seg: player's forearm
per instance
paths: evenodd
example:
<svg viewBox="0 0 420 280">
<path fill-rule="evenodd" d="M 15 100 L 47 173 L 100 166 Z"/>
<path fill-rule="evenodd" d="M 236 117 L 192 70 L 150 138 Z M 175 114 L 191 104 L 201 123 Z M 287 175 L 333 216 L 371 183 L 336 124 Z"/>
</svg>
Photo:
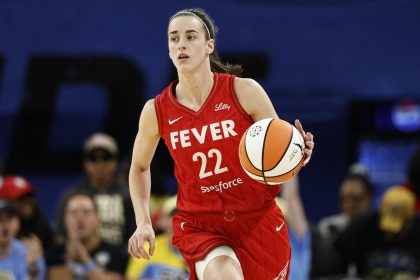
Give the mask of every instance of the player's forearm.
<svg viewBox="0 0 420 280">
<path fill-rule="evenodd" d="M 141 170 L 132 166 L 130 170 L 129 179 L 129 186 L 130 194 L 132 202 L 134 209 L 136 220 L 136 224 L 138 225 L 140 224 L 151 223 L 149 208 L 150 195 L 151 187 L 151 183 L 150 168 L 145 169 Z"/>
<path fill-rule="evenodd" d="M 299 181 L 298 176 L 295 176 L 283 184 L 282 191 L 282 195 L 285 201 L 287 210 L 287 216 L 288 224 L 294 232 L 294 233 L 300 237 L 302 237 L 308 229 L 309 227 L 302 202 L 300 197 L 299 190 Z"/>
</svg>

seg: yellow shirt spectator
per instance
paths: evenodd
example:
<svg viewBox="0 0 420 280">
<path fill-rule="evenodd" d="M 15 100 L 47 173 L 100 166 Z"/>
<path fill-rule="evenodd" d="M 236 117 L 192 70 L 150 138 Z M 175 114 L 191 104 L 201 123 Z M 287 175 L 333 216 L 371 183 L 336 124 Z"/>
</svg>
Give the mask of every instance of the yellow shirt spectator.
<svg viewBox="0 0 420 280">
<path fill-rule="evenodd" d="M 174 251 L 175 248 L 172 246 L 167 234 L 162 234 L 157 237 L 155 243 L 155 253 L 148 262 L 146 259 L 138 259 L 130 256 L 128 267 L 126 273 L 127 278 L 131 280 L 138 279 L 142 276 L 145 271 L 147 267 L 155 264 L 159 264 L 170 268 L 174 268 L 180 271 L 187 269 L 186 265 L 179 252 Z"/>
</svg>

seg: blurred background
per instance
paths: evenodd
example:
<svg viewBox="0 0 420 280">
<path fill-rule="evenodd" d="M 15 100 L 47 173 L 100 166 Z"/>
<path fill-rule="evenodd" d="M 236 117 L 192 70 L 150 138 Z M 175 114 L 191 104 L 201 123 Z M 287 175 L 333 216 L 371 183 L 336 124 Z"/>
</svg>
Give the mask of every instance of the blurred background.
<svg viewBox="0 0 420 280">
<path fill-rule="evenodd" d="M 306 129 L 315 135 L 316 149 L 310 165 L 300 172 L 302 198 L 309 221 L 314 221 L 338 211 L 337 196 L 340 183 L 352 163 L 361 162 L 367 167 L 375 189 L 375 198 L 380 197 L 386 187 L 406 181 L 406 168 L 410 156 L 418 146 L 420 128 L 420 2 L 416 0 L 268 0 L 250 1 L 242 0 L 182 1 L 127 1 L 104 0 L 99 1 L 1 0 L 0 5 L 0 155 L 4 173 L 24 175 L 34 186 L 42 210 L 51 219 L 60 193 L 82 174 L 83 141 L 93 133 L 101 130 L 115 137 L 120 148 L 122 167 L 128 164 L 141 110 L 145 101 L 157 95 L 174 78 L 175 72 L 168 55 L 166 32 L 168 18 L 179 9 L 191 7 L 202 7 L 214 18 L 220 30 L 217 40 L 218 53 L 227 61 L 243 64 L 246 70 L 243 76 L 253 78 L 260 82 L 269 94 L 281 118 L 291 122 L 298 117 Z M 160 145 L 153 163 L 154 184 L 153 191 L 157 194 L 174 194 L 177 188 L 172 173 L 172 163 L 164 146 Z"/>
</svg>

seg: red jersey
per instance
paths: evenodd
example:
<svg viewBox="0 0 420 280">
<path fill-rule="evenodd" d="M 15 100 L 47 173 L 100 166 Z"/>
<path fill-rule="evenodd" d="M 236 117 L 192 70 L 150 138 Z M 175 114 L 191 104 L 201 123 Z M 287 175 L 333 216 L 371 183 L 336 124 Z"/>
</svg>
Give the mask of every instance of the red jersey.
<svg viewBox="0 0 420 280">
<path fill-rule="evenodd" d="M 174 91 L 177 81 L 172 82 L 164 91 L 155 98 L 155 107 L 157 114 L 160 135 L 164 140 L 175 163 L 175 176 L 179 184 L 177 202 L 177 208 L 185 212 L 246 211 L 262 207 L 267 203 L 271 202 L 279 190 L 279 186 L 266 186 L 251 179 L 243 170 L 240 164 L 238 154 L 238 145 L 243 134 L 253 121 L 240 104 L 234 90 L 234 75 L 214 73 L 214 82 L 213 87 L 207 99 L 200 109 L 196 112 L 180 104 L 174 95 Z"/>
</svg>

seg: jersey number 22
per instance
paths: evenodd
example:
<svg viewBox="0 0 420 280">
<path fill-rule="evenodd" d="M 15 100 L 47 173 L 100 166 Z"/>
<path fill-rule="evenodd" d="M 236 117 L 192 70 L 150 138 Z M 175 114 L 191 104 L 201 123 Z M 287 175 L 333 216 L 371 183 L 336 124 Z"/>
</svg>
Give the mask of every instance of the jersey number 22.
<svg viewBox="0 0 420 280">
<path fill-rule="evenodd" d="M 217 149 L 210 149 L 207 154 L 207 155 L 201 152 L 197 152 L 193 154 L 192 158 L 194 162 L 198 161 L 200 158 L 201 162 L 200 172 L 199 175 L 200 179 L 202 179 L 213 175 L 214 174 L 219 174 L 228 171 L 228 167 L 221 167 L 222 161 L 222 156 L 221 152 Z M 216 157 L 216 165 L 215 163 L 214 171 L 208 170 L 210 171 L 206 171 L 207 167 L 207 158 L 213 158 L 214 154 Z"/>
</svg>

